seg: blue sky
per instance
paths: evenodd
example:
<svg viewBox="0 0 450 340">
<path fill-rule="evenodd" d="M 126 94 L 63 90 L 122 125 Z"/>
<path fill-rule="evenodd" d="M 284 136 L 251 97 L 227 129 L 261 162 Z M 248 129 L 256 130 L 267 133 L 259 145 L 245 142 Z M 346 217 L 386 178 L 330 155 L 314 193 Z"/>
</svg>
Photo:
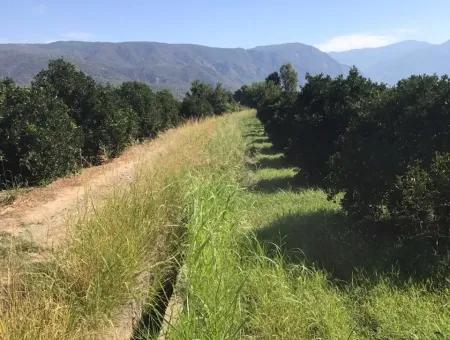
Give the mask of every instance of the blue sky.
<svg viewBox="0 0 450 340">
<path fill-rule="evenodd" d="M 290 42 L 301 42 L 314 45 L 326 51 L 379 46 L 407 39 L 423 40 L 435 43 L 441 43 L 450 39 L 450 0 L 271 0 L 156 0 L 1 0 L 0 21 L 2 25 L 0 32 L 0 42 L 48 42 L 61 40 L 112 41 L 156 41 L 174 43 L 194 43 L 222 47 L 245 47 Z"/>
</svg>

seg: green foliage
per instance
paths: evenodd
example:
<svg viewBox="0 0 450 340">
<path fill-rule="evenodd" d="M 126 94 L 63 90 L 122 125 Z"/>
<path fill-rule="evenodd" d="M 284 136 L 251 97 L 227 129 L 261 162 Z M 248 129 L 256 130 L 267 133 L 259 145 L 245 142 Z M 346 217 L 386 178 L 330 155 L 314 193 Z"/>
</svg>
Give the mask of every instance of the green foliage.
<svg viewBox="0 0 450 340">
<path fill-rule="evenodd" d="M 248 107 L 255 108 L 260 106 L 266 96 L 271 94 L 273 92 L 270 87 L 269 89 L 266 85 L 271 83 L 268 81 L 264 82 L 254 83 L 250 85 L 244 85 L 234 93 L 234 99 L 241 104 Z M 276 84 L 278 89 L 278 84 Z"/>
<path fill-rule="evenodd" d="M 290 162 L 301 169 L 300 175 L 311 184 L 326 187 L 331 197 L 344 191 L 343 207 L 356 221 L 370 221 L 370 233 L 380 233 L 386 230 L 390 233 L 410 236 L 423 235 L 436 240 L 450 235 L 448 224 L 449 202 L 448 185 L 445 179 L 448 174 L 448 164 L 446 160 L 450 151 L 450 82 L 448 77 L 426 76 L 415 76 L 401 81 L 393 88 L 374 83 L 360 75 L 356 68 L 351 69 L 347 77 L 340 76 L 334 79 L 325 75 L 307 76 L 307 82 L 297 94 L 290 92 L 293 88 L 285 85 L 289 67 L 283 66 L 280 71 L 281 89 L 268 79 L 265 84 L 265 89 L 270 89 L 270 94 L 266 93 L 258 98 L 258 115 L 276 148 L 283 151 Z M 247 92 L 241 91 L 240 96 Z"/>
<path fill-rule="evenodd" d="M 388 209 L 392 217 L 396 219 L 402 227 L 407 227 L 406 232 L 420 234 L 430 234 L 437 238 L 441 236 L 449 237 L 450 233 L 450 153 L 441 154 L 437 153 L 434 158 L 428 171 L 418 164 L 408 167 L 407 171 L 403 175 L 398 177 L 394 188 L 390 194 L 387 204 Z"/>
<path fill-rule="evenodd" d="M 449 276 L 450 272 L 449 257 L 436 254 L 431 248 L 427 239 L 415 240 L 399 240 L 389 235 L 373 238 L 357 232 L 352 228 L 353 222 L 342 213 L 339 200 L 327 201 L 327 195 L 321 190 L 311 188 L 298 190 L 292 183 L 295 172 L 285 160 L 282 154 L 277 154 L 265 137 L 260 124 L 251 117 L 246 124 L 250 162 L 253 166 L 249 176 L 250 190 L 244 192 L 248 203 L 243 205 L 243 219 L 247 230 L 253 228 L 258 239 L 253 241 L 255 251 L 240 250 L 241 262 L 234 266 L 241 268 L 247 278 L 243 290 L 243 309 L 247 312 L 244 325 L 246 337 L 268 339 L 447 339 L 450 335 L 450 311 L 447 306 L 450 296 Z"/>
<path fill-rule="evenodd" d="M 184 118 L 189 118 L 202 117 L 212 115 L 214 110 L 212 105 L 209 101 L 209 98 L 211 98 L 213 90 L 211 86 L 208 84 L 201 83 L 200 81 L 194 81 L 191 86 L 190 91 L 186 95 L 182 103 L 181 113 Z"/>
<path fill-rule="evenodd" d="M 277 72 L 273 72 L 266 77 L 265 81 L 266 83 L 271 82 L 272 82 L 276 85 L 281 85 L 281 83 L 280 74 Z"/>
<path fill-rule="evenodd" d="M 162 118 L 159 109 L 158 101 L 154 92 L 150 88 L 149 86 L 143 83 L 135 82 L 124 82 L 117 91 L 123 103 L 128 104 L 136 114 L 137 122 L 139 127 L 137 133 L 137 138 L 145 138 L 154 135 L 159 130 L 162 125 Z"/>
<path fill-rule="evenodd" d="M 49 61 L 48 68 L 38 73 L 34 78 L 31 86 L 38 88 L 52 88 L 60 99 L 69 107 L 71 116 L 75 121 L 77 125 L 83 126 L 84 121 L 91 115 L 96 91 L 96 85 L 94 80 L 80 71 L 72 64 L 61 59 L 57 59 Z"/>
<path fill-rule="evenodd" d="M 2 102 L 0 108 L 0 186 L 5 187 L 21 183 L 38 184 L 78 169 L 81 165 L 81 157 L 82 137 L 81 132 L 69 115 L 69 111 L 66 105 L 59 100 L 52 91 L 40 88 L 33 88 L 29 89 L 17 87 L 9 83 L 2 91 Z"/>
<path fill-rule="evenodd" d="M 110 87 L 104 87 L 99 85 L 96 89 L 96 93 L 95 104 L 93 108 L 93 117 L 89 117 L 88 121 L 89 131 L 89 138 L 94 144 L 90 146 L 90 150 L 94 150 L 98 161 L 103 157 L 115 157 L 136 137 L 139 124 L 135 111 L 131 108 L 123 103 L 115 90 Z"/>
<path fill-rule="evenodd" d="M 423 234 L 437 237 L 443 233 L 450 235 L 445 216 L 448 212 L 445 207 L 449 207 L 448 183 L 444 180 L 448 173 L 448 154 L 450 150 L 450 82 L 447 77 L 439 78 L 435 76 L 415 76 L 399 82 L 397 86 L 387 91 L 379 101 L 373 103 L 368 114 L 360 116 L 354 120 L 340 142 L 340 151 L 333 156 L 332 163 L 333 171 L 330 177 L 333 194 L 342 189 L 345 193 L 343 203 L 344 207 L 350 214 L 358 219 L 369 219 L 373 221 L 394 220 L 395 231 L 410 235 Z"/>
<path fill-rule="evenodd" d="M 232 94 L 219 84 L 215 87 L 199 82 L 194 82 L 182 105 L 167 89 L 155 92 L 146 84 L 137 82 L 126 82 L 117 88 L 107 85 L 98 84 L 91 78 L 63 59 L 51 60 L 47 68 L 36 75 L 30 89 L 17 88 L 12 81 L 7 79 L 0 82 L 0 167 L 0 186 L 4 187 L 14 184 L 38 184 L 77 169 L 82 165 L 98 164 L 108 158 L 118 156 L 130 142 L 156 136 L 159 132 L 179 124 L 183 118 L 200 117 L 223 113 L 234 109 L 236 105 Z"/>
<path fill-rule="evenodd" d="M 193 81 L 190 91 L 186 95 L 182 103 L 181 110 L 181 115 L 185 118 L 195 118 L 208 116 L 216 114 L 220 114 L 233 109 L 235 104 L 232 93 L 224 89 L 221 84 L 217 84 L 215 88 L 208 84 L 203 83 L 199 81 Z"/>
<path fill-rule="evenodd" d="M 32 87 L 50 89 L 56 92 L 57 96 L 70 108 L 70 115 L 78 126 L 82 127 L 84 140 L 83 151 L 83 156 L 87 162 L 99 163 L 99 146 L 101 142 L 99 139 L 101 133 L 98 129 L 105 117 L 98 111 L 99 107 L 97 103 L 97 87 L 94 80 L 75 68 L 75 66 L 61 59 L 50 61 L 47 69 L 40 72 L 36 75 L 32 83 Z"/>
<path fill-rule="evenodd" d="M 29 89 L 16 87 L 11 80 L 0 81 L 0 172 L 0 186 L 5 187 L 10 185 L 31 184 L 38 184 L 77 169 L 82 165 L 99 164 L 106 158 L 117 156 L 132 140 L 155 136 L 158 132 L 180 123 L 179 103 L 169 91 L 162 91 L 155 93 L 145 84 L 134 82 L 124 83 L 118 88 L 98 84 L 91 78 L 75 68 L 75 66 L 61 59 L 49 61 L 48 68 L 37 74 Z M 225 95 L 225 91 L 218 87 L 214 93 Z M 218 96 L 217 107 L 223 104 Z"/>
<path fill-rule="evenodd" d="M 171 92 L 167 90 L 161 90 L 156 93 L 156 98 L 161 115 L 161 127 L 164 129 L 176 126 L 181 120 L 180 113 L 180 105 L 179 101 L 175 98 Z"/>
<path fill-rule="evenodd" d="M 338 142 L 351 120 L 367 111 L 367 106 L 379 96 L 385 87 L 373 83 L 359 74 L 354 67 L 345 78 L 341 76 L 335 79 L 323 75 L 307 77 L 307 82 L 299 94 L 290 116 L 284 117 L 285 121 L 281 124 L 282 128 L 290 126 L 289 131 L 292 131 L 291 139 L 286 148 L 286 154 L 296 165 L 302 168 L 304 176 L 313 184 L 320 184 L 330 172 L 329 159 L 338 149 Z"/>
<path fill-rule="evenodd" d="M 288 63 L 281 66 L 280 69 L 279 73 L 280 81 L 282 87 L 285 92 L 289 93 L 293 93 L 297 92 L 298 88 L 298 75 L 292 64 Z"/>
<path fill-rule="evenodd" d="M 234 109 L 234 103 L 233 94 L 229 91 L 223 88 L 222 84 L 218 83 L 215 88 L 209 100 L 214 110 L 214 114 L 220 114 Z"/>
</svg>

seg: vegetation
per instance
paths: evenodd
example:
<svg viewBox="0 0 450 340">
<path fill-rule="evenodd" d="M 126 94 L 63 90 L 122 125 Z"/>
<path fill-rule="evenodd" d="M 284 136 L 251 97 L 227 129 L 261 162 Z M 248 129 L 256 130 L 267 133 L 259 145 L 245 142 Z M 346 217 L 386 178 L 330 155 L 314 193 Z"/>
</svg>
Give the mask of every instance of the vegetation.
<svg viewBox="0 0 450 340">
<path fill-rule="evenodd" d="M 294 67 L 298 70 L 316 72 L 326 72 L 334 76 L 344 72 L 351 63 L 339 63 L 327 54 L 311 46 L 299 43 L 268 46 L 247 49 L 237 48 L 219 48 L 195 45 L 148 42 L 122 42 L 116 43 L 68 41 L 60 41 L 47 44 L 0 44 L 0 75 L 8 75 L 23 86 L 29 84 L 35 74 L 45 67 L 49 59 L 64 57 L 73 62 L 97 81 L 117 85 L 125 81 L 142 81 L 156 89 L 165 88 L 170 89 L 175 96 L 181 98 L 189 89 L 193 81 L 197 79 L 205 83 L 214 84 L 221 82 L 227 88 L 237 88 L 256 79 L 261 79 L 273 69 L 273 65 L 280 65 L 287 60 L 295 61 Z M 439 67 L 436 62 L 433 67 Z"/>
<path fill-rule="evenodd" d="M 283 86 L 283 81 L 278 85 L 269 78 L 262 84 L 257 84 L 243 89 L 236 95 L 246 102 L 255 102 L 259 116 L 276 148 L 284 152 L 290 163 L 302 169 L 298 177 L 309 184 L 324 187 L 331 197 L 343 192 L 343 208 L 356 221 L 360 221 L 355 226 L 364 226 L 365 231 L 373 235 L 387 234 L 417 238 L 429 238 L 435 251 L 447 249 L 450 233 L 448 180 L 450 147 L 448 127 L 450 123 L 449 90 L 449 77 L 425 76 L 415 76 L 399 82 L 395 87 L 388 88 L 384 85 L 375 83 L 362 77 L 354 67 L 346 77 L 307 76 L 307 82 L 298 92 L 294 92 L 294 87 Z"/>
<path fill-rule="evenodd" d="M 421 338 L 440 339 L 450 336 L 450 315 L 447 306 L 450 295 L 447 276 L 429 276 L 423 279 L 400 272 L 404 264 L 396 260 L 412 261 L 411 254 L 404 254 L 387 240 L 383 243 L 376 243 L 352 230 L 350 219 L 343 214 L 339 202 L 328 201 L 326 193 L 318 189 L 297 190 L 295 184 L 296 168 L 288 166 L 284 157 L 274 149 L 265 136 L 261 125 L 250 112 L 227 117 L 226 130 L 212 147 L 225 166 L 202 176 L 192 189 L 192 218 L 187 229 L 184 268 L 181 273 L 179 293 L 184 299 L 183 313 L 168 329 L 167 338 L 173 339 L 212 338 L 348 339 L 400 339 Z M 430 265 L 424 260 L 421 265 Z"/>
<path fill-rule="evenodd" d="M 65 62 L 57 59 L 36 77 L 30 88 L 20 88 L 7 79 L 0 84 L 0 153 L 3 172 L 2 187 L 19 177 L 21 182 L 38 183 L 119 154 L 130 141 L 148 138 L 187 119 L 214 116 L 234 108 L 235 100 L 257 108 L 258 121 L 251 111 L 192 121 L 159 137 L 164 149 L 151 163 L 142 159 L 139 175 L 130 186 L 116 191 L 104 205 L 83 217 L 72 226 L 70 240 L 43 262 L 23 258 L 33 245 L 23 242 L 8 248 L 2 244 L 2 267 L 7 268 L 8 280 L 0 296 L 0 336 L 15 339 L 95 337 L 109 335 L 105 328 L 118 322 L 117 318 L 131 300 L 161 318 L 165 307 L 159 308 L 161 290 L 179 269 L 177 292 L 182 301 L 177 318 L 165 330 L 164 337 L 176 339 L 258 338 L 307 339 L 441 339 L 450 337 L 450 252 L 450 174 L 450 81 L 448 77 L 414 76 L 390 88 L 364 78 L 354 67 L 346 77 L 308 76 L 305 86 L 298 87 L 298 76 L 292 65 L 285 65 L 262 82 L 243 87 L 233 95 L 221 87 L 195 82 L 181 104 L 167 91 L 154 92 L 144 84 L 129 81 L 118 87 L 100 85 Z M 160 328 L 143 320 L 135 331 L 134 338 L 156 338 Z"/>
<path fill-rule="evenodd" d="M 181 105 L 169 91 L 165 90 L 154 92 L 145 84 L 136 82 L 126 82 L 117 88 L 107 85 L 101 85 L 66 61 L 59 59 L 50 61 L 48 68 L 38 73 L 29 88 L 18 87 L 10 80 L 5 80 L 0 83 L 0 187 L 4 188 L 13 186 L 41 184 L 90 164 L 98 164 L 106 159 L 117 156 L 133 141 L 153 137 L 163 131 L 180 123 L 183 118 L 193 118 L 222 113 L 235 107 L 231 94 L 218 84 L 214 89 L 209 85 L 194 81 L 191 91 Z"/>
<path fill-rule="evenodd" d="M 233 98 L 233 94 L 225 89 L 219 83 L 214 89 L 211 85 L 202 83 L 199 81 L 194 81 L 189 92 L 186 95 L 182 103 L 182 107 L 181 111 L 184 118 L 200 117 L 204 117 L 231 111 L 236 108 Z"/>
<path fill-rule="evenodd" d="M 130 303 L 150 309 L 157 304 L 158 292 L 171 271 L 177 264 L 184 237 L 185 224 L 194 223 L 191 219 L 194 202 L 205 188 L 197 187 L 200 192 L 190 192 L 209 171 L 220 166 L 221 161 L 209 146 L 212 139 L 216 139 L 216 131 L 220 119 L 212 119 L 199 124 L 189 122 L 178 129 L 170 131 L 154 142 L 160 145 L 159 153 L 151 154 L 151 149 L 142 153 L 139 174 L 130 186 L 117 189 L 106 202 L 92 212 L 83 216 L 71 226 L 68 242 L 54 250 L 51 257 L 43 261 L 26 261 L 24 247 L 9 249 L 2 259 L 1 268 L 9 273 L 8 282 L 0 292 L 0 337 L 8 339 L 74 339 L 104 336 L 111 336 L 111 324 L 119 324 Z M 148 151 L 151 155 L 146 159 Z"/>
<path fill-rule="evenodd" d="M 77 338 L 105 334 L 101 327 L 113 321 L 130 298 L 146 304 L 148 310 L 154 310 L 160 288 L 170 272 L 182 262 L 176 291 L 182 301 L 180 313 L 166 329 L 166 338 L 179 339 L 207 338 L 360 339 L 447 338 L 450 334 L 448 257 L 432 262 L 418 253 L 421 243 L 400 246 L 391 237 L 375 240 L 355 231 L 352 220 L 342 211 L 339 197 L 334 202 L 320 189 L 297 188 L 296 178 L 297 168 L 289 166 L 285 157 L 272 146 L 253 112 L 248 111 L 188 124 L 159 137 L 167 149 L 149 164 L 143 161 L 140 176 L 130 187 L 116 193 L 105 206 L 78 222 L 66 247 L 56 250 L 54 261 L 26 264 L 10 251 L 7 266 L 14 275 L 1 301 L 0 332 L 11 338 Z M 144 323 L 136 331 L 135 338 L 156 338 L 160 329 Z M 149 272 L 155 281 L 142 280 Z"/>
<path fill-rule="evenodd" d="M 4 82 L 1 92 L 3 97 L 0 105 L 0 187 L 11 186 L 17 183 L 37 183 L 47 179 L 53 178 L 78 169 L 81 163 L 82 131 L 70 117 L 68 107 L 54 96 L 53 91 L 43 88 L 21 88 L 16 86 L 11 82 Z"/>
</svg>

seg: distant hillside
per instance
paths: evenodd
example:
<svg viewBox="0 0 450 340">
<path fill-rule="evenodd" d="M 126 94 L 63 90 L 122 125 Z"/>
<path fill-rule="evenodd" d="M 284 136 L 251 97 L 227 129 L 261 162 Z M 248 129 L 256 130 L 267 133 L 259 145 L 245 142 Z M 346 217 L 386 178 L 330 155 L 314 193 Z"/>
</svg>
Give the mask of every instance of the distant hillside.
<svg viewBox="0 0 450 340">
<path fill-rule="evenodd" d="M 435 73 L 439 75 L 450 74 L 450 41 L 443 44 L 437 45 L 416 41 L 406 41 L 383 47 L 353 50 L 344 52 L 333 52 L 329 54 L 342 64 L 351 65 L 355 65 L 367 76 L 375 80 L 393 84 L 399 80 L 414 74 L 431 74 Z"/>
<path fill-rule="evenodd" d="M 325 73 L 335 76 L 344 72 L 348 69 L 337 62 L 328 55 L 313 47 L 298 43 L 259 47 L 250 49 L 232 48 L 215 48 L 197 45 L 142 42 L 106 43 L 100 42 L 57 42 L 48 44 L 0 44 L 0 77 L 10 77 L 22 84 L 27 84 L 38 71 L 45 67 L 49 59 L 63 57 L 79 66 L 84 71 L 99 81 L 114 83 L 130 80 L 136 80 L 145 82 L 155 87 L 166 87 L 181 93 L 187 90 L 191 82 L 196 79 L 211 83 L 221 82 L 228 88 L 237 88 L 244 84 L 261 80 L 270 73 L 278 69 L 284 63 L 291 61 L 303 79 L 307 71 L 312 74 Z"/>
</svg>

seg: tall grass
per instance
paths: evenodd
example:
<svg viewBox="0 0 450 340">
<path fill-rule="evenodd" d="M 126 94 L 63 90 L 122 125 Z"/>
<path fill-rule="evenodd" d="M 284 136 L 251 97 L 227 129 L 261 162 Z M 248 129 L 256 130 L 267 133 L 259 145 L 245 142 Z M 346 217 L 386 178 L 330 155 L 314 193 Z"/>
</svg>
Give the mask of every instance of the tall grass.
<svg viewBox="0 0 450 340">
<path fill-rule="evenodd" d="M 0 304 L 0 338 L 11 339 L 62 339 L 112 336 L 114 329 L 113 325 L 122 324 L 121 311 L 128 309 L 131 302 L 138 309 L 145 305 L 154 303 L 155 294 L 167 271 L 171 270 L 180 248 L 183 231 L 183 225 L 186 221 L 186 188 L 191 186 L 189 173 L 208 165 L 210 161 L 207 146 L 214 133 L 217 123 L 214 118 L 200 123 L 190 123 L 178 129 L 170 131 L 149 146 L 149 152 L 142 155 L 143 159 L 137 177 L 129 187 L 119 189 L 100 207 L 89 208 L 91 212 L 74 223 L 67 243 L 55 251 L 50 258 L 39 262 L 20 259 L 13 253 L 8 254 L 8 279 L 2 289 Z"/>
<path fill-rule="evenodd" d="M 185 297 L 182 317 L 170 329 L 168 337 L 175 339 L 230 339 L 241 338 L 276 339 L 441 339 L 450 338 L 449 277 L 438 276 L 419 280 L 398 275 L 399 262 L 395 262 L 396 249 L 376 251 L 377 246 L 348 229 L 349 222 L 341 212 L 339 201 L 329 201 L 322 191 L 312 188 L 299 189 L 294 180 L 297 169 L 286 167 L 281 156 L 274 151 L 264 135 L 261 125 L 251 113 L 229 116 L 224 123 L 227 135 L 217 139 L 215 155 L 219 155 L 224 166 L 211 168 L 211 172 L 196 174 L 197 179 L 190 193 L 190 222 L 187 226 L 185 261 L 181 285 L 181 295 Z M 241 154 L 245 146 L 248 153 Z M 233 148 L 238 157 L 233 157 Z"/>
<path fill-rule="evenodd" d="M 388 242 L 375 244 L 349 227 L 351 222 L 342 214 L 339 201 L 328 201 L 324 193 L 316 189 L 299 188 L 294 181 L 295 169 L 288 168 L 284 163 L 281 155 L 275 152 L 265 138 L 260 125 L 253 117 L 244 122 L 253 135 L 249 138 L 249 146 L 253 152 L 251 159 L 253 182 L 247 193 L 247 200 L 254 202 L 254 209 L 250 213 L 250 222 L 254 228 L 256 240 L 253 247 L 253 257 L 245 261 L 248 280 L 244 294 L 251 303 L 247 305 L 248 320 L 246 334 L 264 338 L 297 339 L 442 339 L 450 337 L 450 277 L 441 275 L 416 278 L 409 263 L 418 263 L 419 248 L 415 252 L 404 252 L 398 244 Z"/>
<path fill-rule="evenodd" d="M 127 191 L 117 193 L 105 207 L 86 220 L 79 222 L 67 247 L 58 251 L 53 261 L 28 267 L 18 260 L 19 268 L 2 302 L 1 331 L 11 338 L 73 338 L 99 335 L 99 324 L 107 325 L 128 300 L 147 301 L 150 309 L 157 289 L 168 271 L 181 262 L 177 294 L 182 300 L 181 313 L 165 327 L 165 337 L 172 339 L 234 339 L 241 338 L 278 339 L 450 339 L 450 281 L 448 276 L 431 276 L 419 279 L 400 275 L 401 263 L 393 261 L 398 249 L 376 250 L 385 244 L 374 244 L 353 232 L 346 217 L 342 214 L 339 201 L 329 201 L 322 191 L 312 188 L 299 188 L 294 180 L 297 169 L 286 167 L 281 156 L 274 151 L 252 111 L 225 116 L 186 126 L 166 138 L 168 153 L 151 161 L 159 167 L 143 166 L 141 175 Z M 151 339 L 157 335 L 141 329 L 141 335 Z"/>
<path fill-rule="evenodd" d="M 213 339 L 230 338 L 237 338 L 240 333 L 243 320 L 240 303 L 240 289 L 246 280 L 238 266 L 241 229 L 235 218 L 240 215 L 241 203 L 239 181 L 243 169 L 244 145 L 236 116 L 227 116 L 222 119 L 220 128 L 209 146 L 212 162 L 202 171 L 192 173 L 191 185 L 187 198 L 189 202 L 188 219 L 184 260 L 184 269 L 181 279 L 181 293 L 185 300 L 184 312 L 168 336 L 175 339 L 209 338 Z"/>
</svg>

